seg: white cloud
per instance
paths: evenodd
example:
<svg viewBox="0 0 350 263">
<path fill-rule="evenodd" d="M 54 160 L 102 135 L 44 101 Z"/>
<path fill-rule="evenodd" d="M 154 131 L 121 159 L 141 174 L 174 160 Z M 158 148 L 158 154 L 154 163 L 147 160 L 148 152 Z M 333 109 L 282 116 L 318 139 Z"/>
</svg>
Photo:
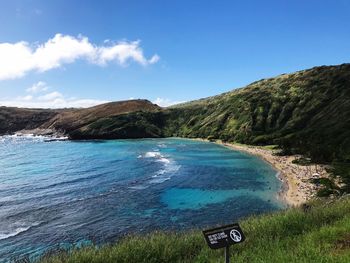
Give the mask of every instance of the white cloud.
<svg viewBox="0 0 350 263">
<path fill-rule="evenodd" d="M 49 87 L 48 87 L 46 83 L 42 81 L 40 81 L 36 83 L 31 86 L 30 88 L 26 89 L 27 92 L 32 93 L 37 93 L 45 91 L 47 91 Z"/>
<path fill-rule="evenodd" d="M 11 99 L 0 101 L 0 106 L 18 107 L 29 108 L 72 108 L 70 107 L 78 108 L 82 108 L 89 107 L 108 102 L 104 100 L 84 99 L 78 99 L 73 97 L 67 98 L 61 93 L 57 91 L 53 91 L 48 93 L 41 95 L 36 94 L 21 96 L 14 99 Z"/>
<path fill-rule="evenodd" d="M 105 42 L 103 46 L 98 46 L 90 42 L 87 37 L 81 36 L 76 37 L 68 35 L 56 34 L 53 38 L 42 44 L 35 46 L 31 45 L 27 42 L 23 41 L 15 43 L 0 43 L 0 80 L 20 78 L 31 71 L 43 72 L 60 67 L 64 64 L 69 64 L 74 62 L 79 59 L 84 59 L 90 63 L 100 65 L 105 65 L 109 62 L 114 61 L 121 65 L 127 65 L 128 61 L 133 61 L 145 66 L 151 64 L 158 62 L 160 58 L 156 53 L 149 60 L 144 56 L 142 48 L 140 46 L 140 41 L 123 41 L 115 43 Z"/>
<path fill-rule="evenodd" d="M 29 95 L 25 96 L 17 97 L 17 100 L 26 101 L 30 101 L 34 98 L 33 97 L 32 95 Z"/>
<path fill-rule="evenodd" d="M 121 65 L 125 65 L 128 60 L 133 60 L 137 62 L 142 65 L 154 64 L 159 60 L 159 56 L 157 54 L 153 56 L 148 60 L 144 57 L 142 49 L 139 47 L 140 41 L 135 41 L 131 42 L 120 42 L 117 44 L 105 47 L 99 47 L 95 50 L 96 52 L 95 56 L 92 60 L 100 65 L 105 65 L 111 61 L 117 61 Z"/>
<path fill-rule="evenodd" d="M 49 93 L 38 97 L 37 99 L 41 101 L 49 101 L 57 99 L 63 99 L 63 95 L 60 93 L 56 91 Z"/>
<path fill-rule="evenodd" d="M 158 105 L 162 107 L 166 107 L 177 104 L 185 102 L 183 101 L 173 101 L 169 99 L 163 98 L 159 98 L 159 97 L 157 98 L 153 101 L 151 102 Z"/>
<path fill-rule="evenodd" d="M 153 55 L 151 59 L 149 61 L 150 64 L 154 64 L 158 62 L 160 59 L 160 57 L 156 54 L 154 55 Z"/>
<path fill-rule="evenodd" d="M 45 100 L 39 100 L 33 97 L 29 99 L 26 97 L 20 97 L 13 100 L 0 101 L 0 106 L 14 107 L 31 108 L 84 108 L 94 106 L 100 104 L 110 102 L 105 100 L 83 99 L 74 99 L 58 98 L 51 100 L 43 101 Z"/>
<path fill-rule="evenodd" d="M 100 104 L 106 103 L 111 101 L 104 100 L 86 99 L 80 99 L 75 97 L 71 97 L 67 98 L 61 93 L 57 91 L 53 91 L 42 95 L 34 94 L 30 95 L 22 96 L 12 99 L 0 101 L 0 106 L 16 107 L 31 108 L 84 108 L 94 106 Z M 169 99 L 159 97 L 151 102 L 162 107 L 166 107 L 185 102 L 183 101 L 173 101 Z M 130 97 L 129 99 L 131 100 L 136 98 Z"/>
</svg>

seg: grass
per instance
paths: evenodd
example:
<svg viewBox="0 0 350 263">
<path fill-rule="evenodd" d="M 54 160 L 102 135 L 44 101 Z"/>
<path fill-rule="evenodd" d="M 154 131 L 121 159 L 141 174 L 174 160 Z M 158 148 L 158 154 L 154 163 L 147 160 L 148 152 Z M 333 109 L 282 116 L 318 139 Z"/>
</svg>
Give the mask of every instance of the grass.
<svg viewBox="0 0 350 263">
<path fill-rule="evenodd" d="M 331 201 L 315 201 L 309 204 L 311 208 L 306 211 L 300 208 L 293 208 L 279 212 L 245 219 L 240 224 L 246 236 L 246 242 L 234 246 L 230 248 L 232 262 L 289 262 L 345 262 L 350 262 L 350 198 L 344 198 Z M 152 263 L 171 262 L 224 262 L 223 250 L 211 250 L 207 247 L 201 231 L 195 231 L 180 233 L 171 233 L 157 232 L 144 236 L 128 237 L 115 244 L 98 247 L 91 246 L 44 257 L 39 263 L 85 262 L 90 263 L 99 262 L 103 263 L 114 262 L 148 262 Z"/>
</svg>

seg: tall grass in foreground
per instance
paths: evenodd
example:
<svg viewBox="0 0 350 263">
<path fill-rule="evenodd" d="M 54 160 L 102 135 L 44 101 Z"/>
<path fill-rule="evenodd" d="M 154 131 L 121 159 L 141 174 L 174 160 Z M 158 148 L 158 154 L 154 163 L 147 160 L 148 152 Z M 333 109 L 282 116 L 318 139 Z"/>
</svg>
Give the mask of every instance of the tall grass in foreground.
<svg viewBox="0 0 350 263">
<path fill-rule="evenodd" d="M 295 208 L 275 213 L 249 218 L 240 223 L 246 237 L 246 242 L 230 247 L 232 262 L 314 262 L 320 263 L 325 262 L 350 262 L 350 197 L 333 201 L 315 201 L 311 204 L 311 209 L 304 211 L 299 208 Z M 107 245 L 100 248 L 92 247 L 87 247 L 42 258 L 41 263 L 82 262 L 90 263 L 97 262 L 105 263 L 112 262 L 125 262 L 129 263 L 152 262 L 223 262 L 223 250 L 212 251 L 208 248 L 200 231 L 195 231 L 180 233 L 170 233 L 158 232 L 143 236 L 129 237 L 113 245 Z"/>
</svg>

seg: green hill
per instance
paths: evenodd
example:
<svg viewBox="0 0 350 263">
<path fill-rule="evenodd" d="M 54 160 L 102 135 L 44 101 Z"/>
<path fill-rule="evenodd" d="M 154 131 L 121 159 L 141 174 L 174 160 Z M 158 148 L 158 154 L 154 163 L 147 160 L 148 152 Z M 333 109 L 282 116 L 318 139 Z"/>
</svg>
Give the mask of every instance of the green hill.
<svg viewBox="0 0 350 263">
<path fill-rule="evenodd" d="M 287 152 L 294 152 L 306 154 L 318 161 L 330 161 L 335 159 L 343 161 L 350 161 L 350 63 L 338 66 L 318 67 L 308 70 L 301 71 L 291 74 L 286 74 L 273 78 L 261 80 L 253 83 L 244 88 L 213 97 L 176 106 L 164 111 L 166 123 L 164 128 L 165 136 L 195 137 L 221 139 L 227 141 L 234 141 L 249 144 L 277 144 Z"/>
<path fill-rule="evenodd" d="M 162 108 L 145 100 L 135 100 L 109 103 L 86 109 L 64 109 L 58 110 L 24 109 L 0 107 L 0 134 L 7 134 L 25 129 L 50 130 L 68 135 L 70 139 L 110 139 L 179 136 L 193 138 L 220 139 L 225 141 L 259 145 L 272 144 L 278 145 L 286 154 L 300 153 L 316 162 L 331 163 L 334 175 L 341 177 L 344 184 L 341 189 L 330 189 L 329 193 L 350 193 L 350 63 L 336 66 L 323 66 L 258 81 L 243 88 L 212 97 L 181 104 L 166 108 Z M 237 245 L 232 251 L 233 262 L 350 262 L 350 200 L 343 198 L 343 200 L 327 203 L 313 203 L 310 211 L 305 212 L 297 208 L 273 214 L 249 218 L 243 221 L 242 225 L 248 240 L 242 245 Z M 123 240 L 117 244 L 100 248 L 90 247 L 73 251 L 69 253 L 64 252 L 45 258 L 41 262 L 222 262 L 222 252 L 212 251 L 207 248 L 200 232 L 194 231 L 189 233 L 155 233 L 142 237 L 131 237 Z M 330 188 L 337 187 L 331 182 L 327 182 Z"/>
<path fill-rule="evenodd" d="M 12 107 L 0 107 L 0 135 L 9 134 L 25 129 L 35 129 L 48 122 L 48 121 L 59 113 L 59 111 L 47 109 L 27 109 Z"/>
<path fill-rule="evenodd" d="M 178 105 L 169 108 L 163 109 L 145 100 L 135 100 L 109 103 L 86 109 L 42 110 L 19 109 L 0 107 L 1 134 L 14 132 L 26 128 L 51 128 L 67 134 L 71 139 L 118 138 L 166 137 L 172 136 L 209 138 L 252 144 L 277 144 L 287 152 L 296 152 L 308 155 L 317 161 L 350 161 L 350 63 L 337 66 L 322 66 L 255 82 L 243 88 L 212 97 Z"/>
<path fill-rule="evenodd" d="M 12 107 L 0 107 L 0 135 L 9 134 L 25 130 L 37 134 L 47 134 L 50 132 L 68 136 L 72 139 L 93 139 L 102 138 L 106 139 L 121 138 L 160 137 L 162 133 L 158 126 L 152 126 L 152 122 L 157 123 L 154 119 L 156 113 L 162 109 L 158 106 L 146 100 L 128 100 L 103 104 L 88 108 L 74 108 L 53 110 L 47 109 L 27 109 Z"/>
<path fill-rule="evenodd" d="M 111 139 L 157 137 L 170 137 L 174 136 L 194 138 L 219 139 L 227 141 L 258 145 L 271 144 L 278 145 L 286 154 L 295 153 L 300 153 L 316 162 L 332 163 L 334 168 L 334 174 L 341 175 L 345 184 L 345 193 L 350 191 L 350 63 L 336 66 L 323 66 L 258 81 L 243 88 L 212 97 L 181 104 L 168 108 L 161 108 L 146 100 L 134 100 L 108 103 L 85 109 L 39 110 L 0 107 L 0 134 L 12 133 L 22 129 L 43 129 L 65 134 L 72 140 L 85 139 Z"/>
<path fill-rule="evenodd" d="M 345 263 L 350 262 L 350 198 L 344 198 L 342 200 L 322 202 L 318 201 L 311 204 L 311 208 L 305 211 L 299 208 L 290 209 L 286 211 L 245 219 L 240 224 L 246 236 L 246 242 L 231 247 L 231 258 L 232 262 L 252 263 L 257 262 L 283 263 L 300 262 L 332 262 Z M 67 252 L 63 252 L 42 258 L 41 263 L 61 263 L 65 262 L 74 263 L 111 263 L 134 262 L 157 263 L 176 262 L 180 263 L 191 262 L 200 262 L 204 263 L 215 262 L 224 262 L 223 250 L 210 250 L 207 246 L 201 233 L 198 229 L 197 231 L 178 233 L 153 233 L 142 237 L 136 236 L 126 238 L 116 244 L 103 246 L 99 248 L 92 246 Z"/>
<path fill-rule="evenodd" d="M 178 105 L 161 110 L 145 111 L 135 111 L 99 119 L 85 125 L 83 129 L 79 129 L 69 132 L 69 136 L 74 139 L 155 137 L 181 137 L 215 139 L 226 141 L 257 145 L 273 144 L 279 146 L 285 154 L 302 154 L 316 162 L 332 164 L 333 174 L 342 178 L 343 186 L 339 190 L 333 182 L 327 183 L 327 190 L 323 191 L 325 195 L 342 192 L 350 193 L 350 63 L 337 66 L 328 66 L 318 67 L 255 82 L 243 88 L 212 97 Z"/>
<path fill-rule="evenodd" d="M 103 116 L 94 115 L 95 119 L 89 118 L 80 122 L 81 127 L 75 127 L 65 122 L 67 132 L 72 139 L 113 138 L 164 137 L 178 136 L 182 137 L 218 139 L 249 144 L 277 144 L 288 153 L 300 153 L 312 157 L 314 161 L 327 162 L 335 160 L 343 162 L 350 162 L 350 63 L 338 66 L 325 66 L 297 72 L 255 82 L 244 88 L 213 97 L 182 104 L 161 110 L 156 108 L 142 108 L 121 114 L 110 114 Z M 55 121 L 50 127 L 63 129 Z"/>
<path fill-rule="evenodd" d="M 160 107 L 146 100 L 130 100 L 126 101 L 113 102 L 95 106 L 90 108 L 66 110 L 57 115 L 48 122 L 40 127 L 61 131 L 63 133 L 68 134 L 71 139 L 101 139 L 153 137 L 157 137 L 161 136 L 161 132 L 158 126 L 152 123 L 157 123 L 156 116 L 161 109 Z"/>
</svg>

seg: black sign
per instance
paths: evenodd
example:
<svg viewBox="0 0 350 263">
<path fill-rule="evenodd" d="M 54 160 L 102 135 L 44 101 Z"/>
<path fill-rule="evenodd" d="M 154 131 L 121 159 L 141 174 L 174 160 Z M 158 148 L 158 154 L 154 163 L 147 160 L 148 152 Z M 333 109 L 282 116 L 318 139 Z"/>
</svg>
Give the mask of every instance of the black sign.
<svg viewBox="0 0 350 263">
<path fill-rule="evenodd" d="M 232 225 L 228 225 L 216 228 L 203 231 L 206 241 L 208 245 L 211 249 L 217 249 L 225 247 L 227 247 L 230 245 L 243 242 L 245 239 L 243 232 L 238 224 L 230 224 Z"/>
</svg>

